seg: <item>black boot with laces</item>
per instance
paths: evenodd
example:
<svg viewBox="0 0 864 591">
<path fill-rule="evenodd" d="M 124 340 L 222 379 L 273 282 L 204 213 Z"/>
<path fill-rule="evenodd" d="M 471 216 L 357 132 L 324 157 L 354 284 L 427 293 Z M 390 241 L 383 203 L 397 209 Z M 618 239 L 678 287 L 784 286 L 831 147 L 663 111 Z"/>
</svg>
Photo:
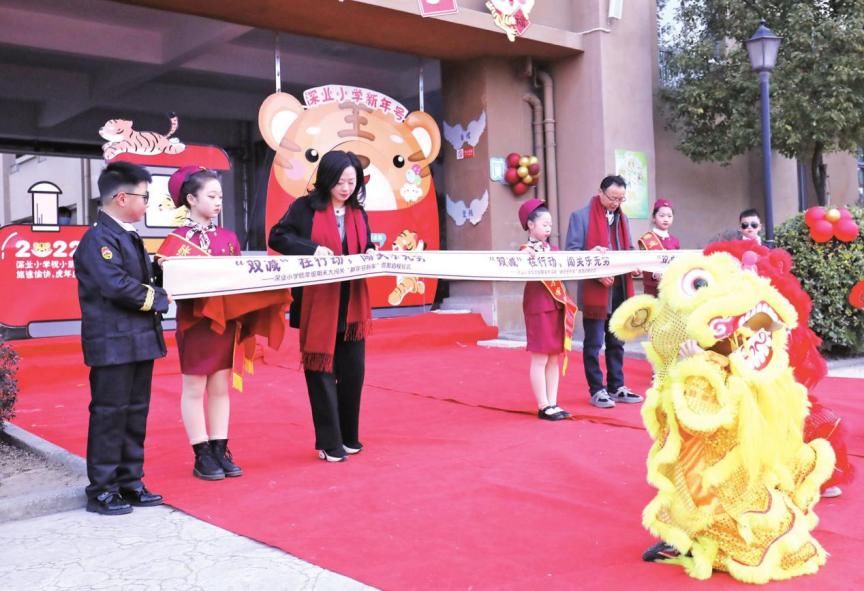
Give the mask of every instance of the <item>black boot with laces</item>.
<svg viewBox="0 0 864 591">
<path fill-rule="evenodd" d="M 209 442 L 202 442 L 192 446 L 195 453 L 195 462 L 193 470 L 193 475 L 198 478 L 205 480 L 220 480 L 225 478 L 225 472 L 216 458 L 210 446 Z"/>
<path fill-rule="evenodd" d="M 217 440 L 210 440 L 210 446 L 214 456 L 221 467 L 226 477 L 240 477 L 243 473 L 242 469 L 233 462 L 233 457 L 230 451 L 227 447 L 228 439 L 221 439 Z"/>
</svg>

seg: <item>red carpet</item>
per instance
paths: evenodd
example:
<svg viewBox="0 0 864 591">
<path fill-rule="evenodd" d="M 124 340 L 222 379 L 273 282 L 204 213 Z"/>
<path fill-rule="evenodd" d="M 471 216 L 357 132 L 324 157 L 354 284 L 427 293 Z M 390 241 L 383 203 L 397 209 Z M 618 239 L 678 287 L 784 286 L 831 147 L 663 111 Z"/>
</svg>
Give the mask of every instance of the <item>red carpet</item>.
<svg viewBox="0 0 864 591">
<path fill-rule="evenodd" d="M 230 448 L 247 474 L 241 478 L 211 483 L 191 478 L 192 455 L 179 418 L 179 373 L 174 346 L 167 359 L 157 362 L 147 444 L 147 484 L 183 511 L 368 584 L 385 589 L 669 589 L 678 586 L 715 590 L 739 585 L 719 572 L 707 583 L 692 581 L 679 568 L 642 563 L 638 557 L 653 540 L 640 526 L 640 513 L 653 491 L 644 481 L 644 460 L 649 443 L 635 405 L 604 411 L 589 406 L 579 354 L 572 355 L 568 374 L 562 379 L 560 403 L 581 419 L 550 424 L 536 419 L 527 376 L 528 355 L 521 351 L 478 348 L 470 343 L 495 335 L 476 316 L 428 316 L 376 321 L 374 336 L 370 339 L 361 429 L 366 451 L 342 464 L 327 464 L 315 459 L 310 415 L 293 330 L 282 352 L 266 352 L 247 381 L 246 393 L 233 396 Z M 14 343 L 23 357 L 17 424 L 80 455 L 85 453 L 88 394 L 87 374 L 76 339 L 49 339 Z M 820 574 L 771 586 L 778 589 L 853 589 L 864 584 L 858 559 L 864 538 L 864 519 L 860 510 L 861 477 L 838 498 L 820 503 L 818 537 L 832 555 Z M 864 450 L 864 411 L 860 402 L 860 380 L 826 379 L 819 387 L 820 398 L 844 418 L 851 434 L 850 451 L 861 475 Z M 627 360 L 628 385 L 639 391 L 646 389 L 651 375 L 647 363 Z"/>
</svg>

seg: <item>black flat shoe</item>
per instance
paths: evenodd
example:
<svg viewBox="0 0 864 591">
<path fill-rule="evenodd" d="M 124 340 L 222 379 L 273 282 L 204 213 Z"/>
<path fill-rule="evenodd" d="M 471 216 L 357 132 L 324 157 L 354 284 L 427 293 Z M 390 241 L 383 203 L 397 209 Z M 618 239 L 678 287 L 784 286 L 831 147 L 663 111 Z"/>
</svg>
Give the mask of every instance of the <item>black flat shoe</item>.
<svg viewBox="0 0 864 591">
<path fill-rule="evenodd" d="M 89 512 L 97 513 L 103 515 L 122 515 L 131 513 L 133 509 L 131 505 L 123 499 L 118 493 L 106 491 L 94 498 L 88 498 L 86 509 Z"/>
<path fill-rule="evenodd" d="M 661 562 L 679 557 L 680 553 L 675 547 L 665 542 L 661 541 L 648 548 L 642 555 L 642 560 L 648 562 Z"/>
<path fill-rule="evenodd" d="M 555 421 L 559 421 L 565 419 L 566 417 L 564 412 L 560 410 L 556 411 L 554 406 L 548 406 L 538 411 L 538 417 L 542 420 Z M 553 412 L 546 412 L 551 411 Z"/>
<path fill-rule="evenodd" d="M 142 486 L 142 488 L 138 490 L 121 490 L 120 494 L 123 500 L 136 507 L 144 507 L 157 506 L 163 504 L 163 498 L 161 495 L 151 492 Z"/>
</svg>

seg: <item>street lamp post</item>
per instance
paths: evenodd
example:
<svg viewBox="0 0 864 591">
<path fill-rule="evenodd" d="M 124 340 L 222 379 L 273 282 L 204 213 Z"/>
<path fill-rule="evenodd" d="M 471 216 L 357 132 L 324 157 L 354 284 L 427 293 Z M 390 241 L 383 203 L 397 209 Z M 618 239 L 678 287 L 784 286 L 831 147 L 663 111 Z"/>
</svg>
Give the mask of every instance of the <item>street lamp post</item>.
<svg viewBox="0 0 864 591">
<path fill-rule="evenodd" d="M 771 73 L 774 69 L 781 38 L 775 35 L 771 30 L 767 28 L 763 19 L 753 35 L 746 43 L 747 48 L 752 68 L 759 74 L 762 135 L 763 170 L 766 240 L 767 246 L 774 247 L 774 241 L 771 166 L 771 139 L 769 82 Z"/>
</svg>

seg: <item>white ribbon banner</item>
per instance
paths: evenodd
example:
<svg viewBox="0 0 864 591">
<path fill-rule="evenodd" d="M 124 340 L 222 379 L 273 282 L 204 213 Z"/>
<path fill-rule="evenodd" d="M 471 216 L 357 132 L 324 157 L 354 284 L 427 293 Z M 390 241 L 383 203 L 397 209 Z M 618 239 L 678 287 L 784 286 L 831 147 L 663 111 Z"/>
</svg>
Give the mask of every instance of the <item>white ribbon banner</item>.
<svg viewBox="0 0 864 591">
<path fill-rule="evenodd" d="M 557 251 L 534 254 L 504 251 L 434 251 L 412 252 L 378 251 L 374 253 L 342 256 L 251 256 L 229 257 L 173 257 L 166 260 L 163 267 L 165 289 L 176 299 L 181 299 L 255 292 L 381 276 L 415 276 L 454 280 L 506 281 L 575 280 L 621 275 L 639 270 L 646 272 L 660 272 L 677 257 L 686 254 L 700 254 L 697 250 L 641 251 Z"/>
</svg>

